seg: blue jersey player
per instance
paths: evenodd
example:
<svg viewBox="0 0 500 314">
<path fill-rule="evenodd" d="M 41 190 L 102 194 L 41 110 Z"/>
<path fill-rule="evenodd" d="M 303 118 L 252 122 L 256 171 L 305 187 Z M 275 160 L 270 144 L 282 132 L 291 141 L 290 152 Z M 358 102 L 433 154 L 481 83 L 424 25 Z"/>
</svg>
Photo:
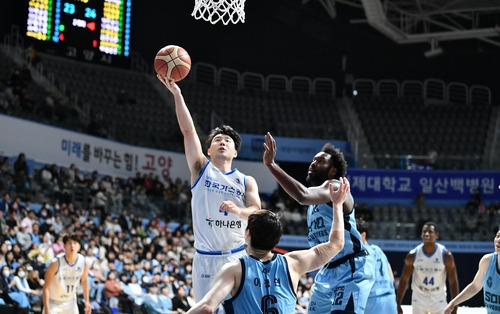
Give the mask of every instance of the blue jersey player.
<svg viewBox="0 0 500 314">
<path fill-rule="evenodd" d="M 500 250 L 500 229 L 494 239 L 494 244 L 495 252 L 484 255 L 480 260 L 478 270 L 472 282 L 468 285 L 454 298 L 450 301 L 445 309 L 444 313 L 449 314 L 461 303 L 471 298 L 483 289 L 484 303 L 488 314 L 500 314 L 500 261 L 498 257 Z"/>
<path fill-rule="evenodd" d="M 344 249 L 318 271 L 311 289 L 311 297 L 308 308 L 308 313 L 364 313 L 367 300 L 371 289 L 374 283 L 374 267 L 364 267 L 373 261 L 367 258 L 368 252 L 362 242 L 360 234 L 357 230 L 356 226 L 353 197 L 349 196 L 343 204 L 344 234 L 345 242 Z M 336 187 L 339 178 L 346 176 L 347 164 L 342 153 L 339 149 L 330 144 L 325 144 L 322 150 L 315 155 L 309 167 L 307 179 L 312 186 L 306 187 L 282 170 L 274 161 L 276 154 L 276 142 L 268 132 L 265 137 L 265 150 L 263 158 L 264 163 L 283 189 L 300 204 L 309 205 L 307 216 L 308 230 L 308 240 L 311 247 L 319 245 L 328 240 L 328 231 L 335 220 L 332 216 L 331 204 L 329 204 L 328 189 L 329 184 L 333 183 Z"/>
</svg>

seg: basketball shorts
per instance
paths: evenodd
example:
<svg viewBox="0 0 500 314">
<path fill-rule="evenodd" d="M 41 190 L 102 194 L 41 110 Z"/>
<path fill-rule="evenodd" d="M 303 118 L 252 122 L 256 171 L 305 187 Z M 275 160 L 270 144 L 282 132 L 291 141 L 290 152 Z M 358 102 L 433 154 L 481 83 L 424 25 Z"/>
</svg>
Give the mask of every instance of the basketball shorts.
<svg viewBox="0 0 500 314">
<path fill-rule="evenodd" d="M 222 255 L 209 255 L 201 254 L 197 252 L 194 257 L 192 270 L 193 286 L 196 302 L 200 301 L 203 297 L 209 291 L 212 286 L 217 273 L 226 263 L 236 261 L 241 257 L 247 254 L 245 250 L 240 251 L 235 253 Z"/>
<path fill-rule="evenodd" d="M 446 308 L 447 304 L 446 292 L 437 294 L 412 291 L 412 314 L 428 314 L 426 313 L 434 314 L 438 314 L 443 313 L 445 308 Z"/>
<path fill-rule="evenodd" d="M 368 298 L 368 300 L 365 309 L 366 314 L 372 313 L 385 314 L 396 314 L 398 313 L 395 293 L 390 293 L 392 294 L 387 294 Z"/>
<path fill-rule="evenodd" d="M 324 267 L 320 269 L 316 275 L 314 284 L 311 289 L 311 296 L 308 308 L 308 313 L 315 313 L 319 314 L 330 313 L 352 313 L 360 314 L 364 313 L 367 300 L 371 289 L 375 281 L 374 276 L 374 267 L 366 264 L 373 261 L 366 256 L 354 257 L 352 261 L 347 261 L 333 268 Z"/>
<path fill-rule="evenodd" d="M 50 313 L 53 314 L 79 314 L 79 310 L 77 305 L 77 301 L 76 296 L 75 298 L 67 301 L 60 302 L 52 300 L 49 300 L 49 305 Z M 43 314 L 45 313 L 45 309 L 42 313 Z"/>
</svg>

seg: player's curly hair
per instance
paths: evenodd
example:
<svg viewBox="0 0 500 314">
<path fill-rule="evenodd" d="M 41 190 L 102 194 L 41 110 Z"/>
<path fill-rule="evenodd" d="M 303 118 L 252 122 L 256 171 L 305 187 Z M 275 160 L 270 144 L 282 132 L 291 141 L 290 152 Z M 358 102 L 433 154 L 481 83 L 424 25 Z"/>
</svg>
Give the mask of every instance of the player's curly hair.
<svg viewBox="0 0 500 314">
<path fill-rule="evenodd" d="M 278 244 L 283 233 L 282 215 L 279 213 L 277 214 L 271 211 L 262 209 L 263 210 L 257 210 L 249 216 L 247 228 L 250 232 L 251 238 L 251 246 L 256 249 L 265 250 L 271 250 Z"/>
<path fill-rule="evenodd" d="M 326 143 L 323 147 L 321 151 L 321 152 L 325 152 L 331 156 L 331 160 L 333 164 L 333 167 L 337 169 L 337 171 L 334 177 L 334 179 L 339 179 L 340 177 L 344 177 L 346 176 L 347 168 L 347 163 L 342 152 L 332 144 L 330 143 Z"/>
<path fill-rule="evenodd" d="M 236 151 L 240 151 L 239 150 L 241 146 L 242 140 L 240 136 L 231 126 L 227 125 L 221 125 L 221 126 L 214 128 L 209 134 L 205 143 L 207 149 L 209 148 L 211 144 L 214 137 L 219 134 L 222 134 L 230 136 L 233 139 Z"/>
</svg>

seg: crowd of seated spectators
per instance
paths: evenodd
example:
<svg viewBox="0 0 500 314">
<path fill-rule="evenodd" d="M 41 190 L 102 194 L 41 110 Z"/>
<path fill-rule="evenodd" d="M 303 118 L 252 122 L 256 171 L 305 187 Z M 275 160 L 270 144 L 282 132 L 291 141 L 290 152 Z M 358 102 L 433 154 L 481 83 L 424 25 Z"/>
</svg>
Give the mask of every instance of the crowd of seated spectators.
<svg viewBox="0 0 500 314">
<path fill-rule="evenodd" d="M 0 203 L 0 264 L 3 268 L 0 280 L 5 286 L 0 285 L 0 303 L 27 312 L 41 312 L 41 293 L 46 269 L 55 256 L 64 252 L 63 234 L 76 233 L 82 240 L 81 252 L 91 264 L 89 281 L 92 306 L 96 313 L 108 313 L 113 310 L 125 313 L 182 313 L 193 304 L 191 266 L 194 253 L 190 211 L 190 184 L 179 179 L 159 178 L 149 174 L 138 173 L 133 178 L 112 178 L 95 172 L 85 173 L 73 165 L 69 167 L 48 164 L 34 171 L 32 177 L 26 163 L 26 156 L 21 152 L 15 162 L 18 166 L 11 165 L 9 158 L 0 158 L 0 189 L 2 196 Z M 304 276 L 300 289 L 301 305 L 297 304 L 298 312 L 304 311 L 312 279 Z M 73 202 L 72 192 L 75 185 L 86 187 L 86 207 Z M 280 196 L 276 195 L 263 202 L 279 210 L 289 205 Z M 24 168 L 23 180 L 16 178 L 16 168 Z M 305 227 L 305 221 L 300 221 L 295 208 L 295 225 Z"/>
</svg>

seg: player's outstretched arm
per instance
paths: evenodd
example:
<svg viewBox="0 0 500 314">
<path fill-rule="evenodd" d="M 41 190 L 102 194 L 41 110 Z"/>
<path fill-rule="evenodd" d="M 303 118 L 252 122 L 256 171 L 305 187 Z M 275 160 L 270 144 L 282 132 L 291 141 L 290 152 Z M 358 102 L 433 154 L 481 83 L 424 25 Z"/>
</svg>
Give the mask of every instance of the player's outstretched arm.
<svg viewBox="0 0 500 314">
<path fill-rule="evenodd" d="M 321 186 L 313 187 L 307 187 L 289 175 L 280 167 L 275 162 L 275 158 L 277 151 L 276 142 L 269 132 L 265 136 L 263 162 L 284 190 L 301 205 L 305 205 L 326 203 L 330 202 L 329 185 L 331 181 L 325 181 Z M 352 196 L 349 195 L 344 203 L 344 212 L 350 213 L 353 207 L 354 203 Z M 338 182 L 334 181 L 334 188 L 338 188 Z"/>
<path fill-rule="evenodd" d="M 415 253 L 411 250 L 407 255 L 405 259 L 405 263 L 403 268 L 397 289 L 397 294 L 396 299 L 397 303 L 398 311 L 399 314 L 403 314 L 403 311 L 401 306 L 402 304 L 403 299 L 407 289 L 410 277 L 413 271 L 413 266 Z"/>
<path fill-rule="evenodd" d="M 305 273 L 319 268 L 328 262 L 344 248 L 344 222 L 342 205 L 350 193 L 350 186 L 347 178 L 340 178 L 339 188 L 335 189 L 332 183 L 330 184 L 329 189 L 330 198 L 333 204 L 333 219 L 328 242 L 320 244 L 308 250 L 295 251 L 287 254 L 291 271 L 292 280 L 294 284 L 297 283 L 301 275 Z"/>
<path fill-rule="evenodd" d="M 224 265 L 216 276 L 212 287 L 206 295 L 187 312 L 189 314 L 208 314 L 214 313 L 214 311 L 225 298 L 230 294 L 234 294 L 239 287 L 242 273 L 241 263 L 239 260 Z"/>
<path fill-rule="evenodd" d="M 482 290 L 483 286 L 483 280 L 491 260 L 492 255 L 491 253 L 483 256 L 479 263 L 478 270 L 472 282 L 468 285 L 455 297 L 450 301 L 444 311 L 444 314 L 450 314 L 456 311 L 456 307 L 460 304 L 466 301 L 474 296 Z"/>
<path fill-rule="evenodd" d="M 277 150 L 276 147 L 276 143 L 269 131 L 265 136 L 264 150 L 263 161 L 264 163 L 271 173 L 286 192 L 299 203 L 304 205 L 304 203 L 307 199 L 308 189 L 302 184 L 289 175 L 275 163 L 275 158 Z M 330 202 L 327 198 L 325 201 L 317 203 L 321 203 Z"/>
<path fill-rule="evenodd" d="M 161 76 L 157 75 L 158 78 L 173 95 L 174 97 L 176 114 L 179 126 L 184 138 L 184 143 L 186 158 L 191 174 L 191 181 L 196 180 L 205 163 L 208 159 L 203 153 L 202 147 L 192 117 L 183 97 L 180 88 L 176 83 Z"/>
<path fill-rule="evenodd" d="M 447 279 L 449 283 L 450 290 L 450 294 L 452 299 L 456 297 L 459 293 L 459 285 L 456 267 L 452 253 L 450 251 L 446 250 L 444 256 L 445 267 L 446 269 L 447 275 Z M 451 313 L 456 314 L 456 310 Z"/>
</svg>

